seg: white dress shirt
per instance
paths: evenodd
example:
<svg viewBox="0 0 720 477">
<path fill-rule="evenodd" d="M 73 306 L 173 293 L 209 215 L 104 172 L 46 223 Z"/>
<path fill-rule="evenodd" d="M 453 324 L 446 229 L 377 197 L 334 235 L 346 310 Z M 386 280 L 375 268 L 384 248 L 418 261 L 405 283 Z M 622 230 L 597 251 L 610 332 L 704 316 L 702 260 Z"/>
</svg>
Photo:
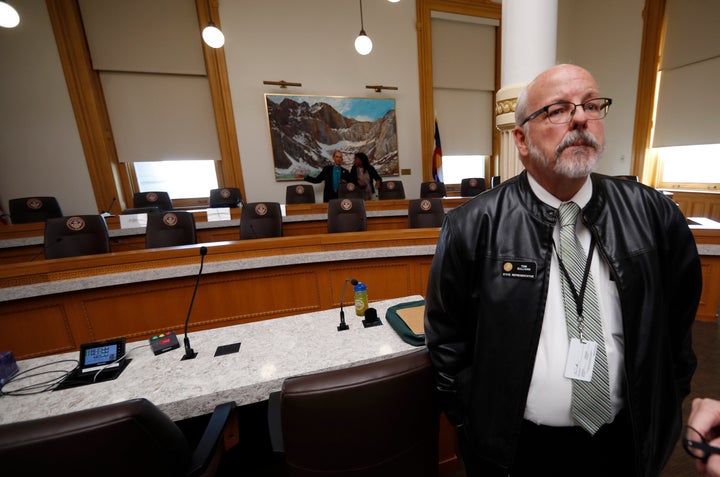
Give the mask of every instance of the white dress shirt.
<svg viewBox="0 0 720 477">
<path fill-rule="evenodd" d="M 576 426 L 571 415 L 572 383 L 564 374 L 569 345 L 563 299 L 563 293 L 557 255 L 553 250 L 552 257 L 548 293 L 541 334 L 525 411 L 525 419 L 540 425 L 559 426 Z M 623 406 L 622 378 L 624 358 L 624 344 L 619 296 L 615 284 L 611 279 L 609 267 L 602 259 L 596 248 L 593 254 L 590 272 L 595 284 L 604 337 L 609 370 L 610 395 L 614 416 Z M 562 202 L 543 188 L 528 174 L 530 186 L 539 199 L 551 207 L 558 208 Z M 590 199 L 592 192 L 592 183 L 589 178 L 571 201 L 584 208 Z M 589 248 L 591 237 L 590 231 L 578 219 L 575 232 L 586 253 Z M 559 243 L 559 220 L 554 232 L 555 243 Z"/>
</svg>

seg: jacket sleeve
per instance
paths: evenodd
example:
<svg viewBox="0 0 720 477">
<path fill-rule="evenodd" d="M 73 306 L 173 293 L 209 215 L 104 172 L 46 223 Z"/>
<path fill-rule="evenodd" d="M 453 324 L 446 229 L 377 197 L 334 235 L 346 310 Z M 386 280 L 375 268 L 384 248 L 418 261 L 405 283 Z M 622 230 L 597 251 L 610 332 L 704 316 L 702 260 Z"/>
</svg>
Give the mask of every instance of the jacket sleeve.
<svg viewBox="0 0 720 477">
<path fill-rule="evenodd" d="M 474 334 L 469 323 L 467 282 L 469 277 L 467 270 L 469 260 L 465 259 L 461 242 L 453 232 L 453 221 L 446 216 L 439 238 L 430 271 L 426 296 L 425 329 L 426 342 L 436 374 L 436 385 L 442 407 L 451 423 L 455 425 L 461 425 L 468 399 L 471 373 L 472 351 L 472 338 Z"/>
<path fill-rule="evenodd" d="M 303 180 L 313 183 L 317 184 L 323 182 L 326 178 L 326 173 L 327 167 L 324 167 L 321 171 L 317 176 L 312 176 L 308 174 L 305 175 Z"/>
<path fill-rule="evenodd" d="M 669 311 L 672 349 L 676 386 L 678 397 L 683 398 L 689 394 L 691 379 L 695 370 L 697 361 L 691 345 L 692 339 L 692 324 L 696 315 L 702 289 L 702 275 L 700 261 L 695 241 L 686 221 L 679 208 L 673 204 L 673 219 L 668 229 L 667 236 L 667 276 L 669 281 L 665 288 L 670 292 L 669 303 Z"/>
</svg>

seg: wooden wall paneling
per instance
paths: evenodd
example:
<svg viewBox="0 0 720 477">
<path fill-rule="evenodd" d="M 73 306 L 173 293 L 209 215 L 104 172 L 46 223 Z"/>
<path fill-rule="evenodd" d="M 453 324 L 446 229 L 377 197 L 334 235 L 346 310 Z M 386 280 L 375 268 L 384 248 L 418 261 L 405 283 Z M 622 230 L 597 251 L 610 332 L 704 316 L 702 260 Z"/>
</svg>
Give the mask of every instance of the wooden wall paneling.
<svg viewBox="0 0 720 477">
<path fill-rule="evenodd" d="M 718 318 L 718 309 L 720 302 L 720 257 L 716 257 L 702 256 L 701 263 L 703 284 L 701 297 L 696 318 L 701 321 L 708 321 L 717 322 Z"/>
<path fill-rule="evenodd" d="M 35 302 L 28 306 L 23 303 L 16 303 L 0 312 L 0 351 L 13 351 L 15 359 L 23 359 L 38 356 L 68 352 L 78 348 L 80 343 L 77 339 L 83 336 L 74 336 L 64 302 L 56 299 L 48 299 Z"/>
</svg>

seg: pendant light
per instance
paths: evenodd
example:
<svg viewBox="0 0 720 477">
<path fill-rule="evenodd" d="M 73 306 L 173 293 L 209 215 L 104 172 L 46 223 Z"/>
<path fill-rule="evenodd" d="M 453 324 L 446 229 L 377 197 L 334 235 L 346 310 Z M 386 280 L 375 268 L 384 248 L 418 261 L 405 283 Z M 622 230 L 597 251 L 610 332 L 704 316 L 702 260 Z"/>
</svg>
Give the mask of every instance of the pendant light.
<svg viewBox="0 0 720 477">
<path fill-rule="evenodd" d="M 359 35 L 355 41 L 355 48 L 358 53 L 362 55 L 368 55 L 372 50 L 373 45 L 371 39 L 366 33 L 364 29 L 363 17 L 362 0 L 359 0 L 360 6 L 361 25 L 361 29 Z"/>
<path fill-rule="evenodd" d="M 202 33 L 202 37 L 205 43 L 212 48 L 219 48 L 223 46 L 225 41 L 224 35 L 220 29 L 215 26 L 214 22 L 210 19 L 208 26 L 203 29 Z"/>
<path fill-rule="evenodd" d="M 10 28 L 14 28 L 19 24 L 20 18 L 17 10 L 10 5 L 6 2 L 0 0 L 0 27 Z"/>
</svg>

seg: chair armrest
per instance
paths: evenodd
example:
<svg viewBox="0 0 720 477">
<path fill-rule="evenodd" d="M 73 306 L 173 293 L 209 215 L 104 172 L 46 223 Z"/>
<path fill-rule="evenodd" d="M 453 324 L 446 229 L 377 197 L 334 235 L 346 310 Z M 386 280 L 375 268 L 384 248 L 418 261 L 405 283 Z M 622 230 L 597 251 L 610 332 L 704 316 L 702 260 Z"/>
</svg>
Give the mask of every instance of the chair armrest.
<svg viewBox="0 0 720 477">
<path fill-rule="evenodd" d="M 268 398 L 268 426 L 272 449 L 275 456 L 281 456 L 284 452 L 283 436 L 281 424 L 281 391 L 277 391 L 270 394 Z"/>
<path fill-rule="evenodd" d="M 206 470 L 213 457 L 219 441 L 223 435 L 224 429 L 235 407 L 235 402 L 228 402 L 216 406 L 205 430 L 193 454 L 191 464 L 187 475 L 191 476 L 195 476 L 199 475 Z"/>
</svg>

